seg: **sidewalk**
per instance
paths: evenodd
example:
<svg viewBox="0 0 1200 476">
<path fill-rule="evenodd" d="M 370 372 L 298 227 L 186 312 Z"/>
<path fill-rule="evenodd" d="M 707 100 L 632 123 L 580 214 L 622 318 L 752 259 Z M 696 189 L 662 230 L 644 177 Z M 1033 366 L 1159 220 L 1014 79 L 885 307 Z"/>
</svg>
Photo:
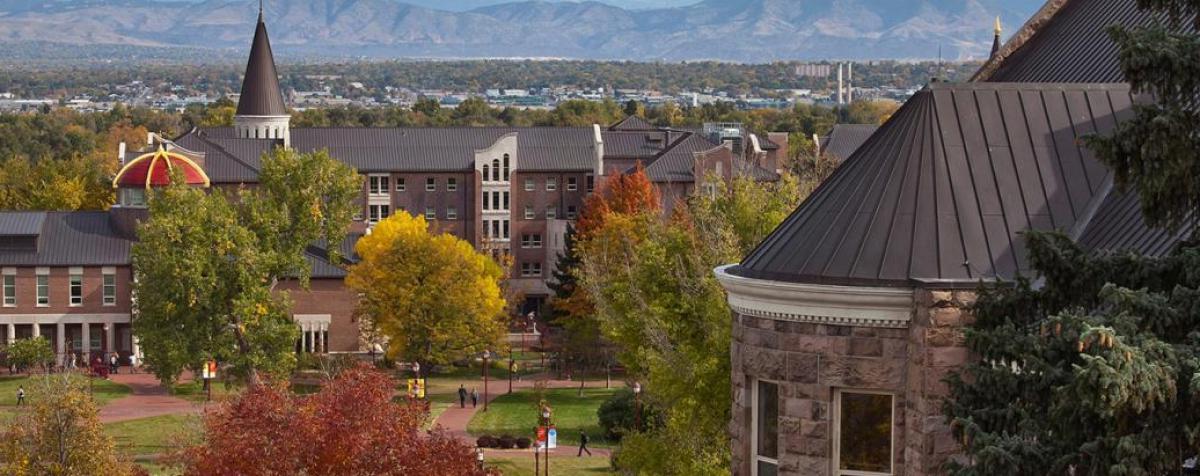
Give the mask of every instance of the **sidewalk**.
<svg viewBox="0 0 1200 476">
<path fill-rule="evenodd" d="M 170 395 L 166 388 L 162 386 L 153 374 L 145 373 L 132 374 L 127 373 L 110 374 L 110 379 L 117 383 L 129 386 L 131 390 L 131 395 L 111 401 L 100 410 L 100 422 L 109 423 L 164 415 L 192 413 L 197 414 L 201 412 L 203 405 Z"/>
</svg>

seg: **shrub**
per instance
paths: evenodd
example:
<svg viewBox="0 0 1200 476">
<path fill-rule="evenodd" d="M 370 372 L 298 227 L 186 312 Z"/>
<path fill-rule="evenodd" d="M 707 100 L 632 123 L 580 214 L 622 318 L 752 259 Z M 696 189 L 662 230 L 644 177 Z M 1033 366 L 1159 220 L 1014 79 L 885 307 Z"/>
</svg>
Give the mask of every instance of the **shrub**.
<svg viewBox="0 0 1200 476">
<path fill-rule="evenodd" d="M 624 389 L 617 392 L 600 406 L 597 413 L 600 426 L 604 431 L 605 438 L 610 440 L 617 441 L 625 434 L 633 430 L 636 420 L 635 398 L 631 389 Z M 641 402 L 642 408 L 642 429 L 644 430 L 661 425 L 661 414 L 658 409 L 650 405 L 644 397 Z"/>
<path fill-rule="evenodd" d="M 483 435 L 478 438 L 476 442 L 477 446 L 483 448 L 498 448 L 499 442 L 495 437 L 488 435 Z"/>
<path fill-rule="evenodd" d="M 530 448 L 532 444 L 532 439 L 525 437 L 520 437 L 516 439 L 516 444 L 517 448 L 522 449 L 526 449 Z"/>
<path fill-rule="evenodd" d="M 514 437 L 510 435 L 505 435 L 500 437 L 498 443 L 498 447 L 502 449 L 511 449 L 516 446 L 516 442 Z"/>
</svg>

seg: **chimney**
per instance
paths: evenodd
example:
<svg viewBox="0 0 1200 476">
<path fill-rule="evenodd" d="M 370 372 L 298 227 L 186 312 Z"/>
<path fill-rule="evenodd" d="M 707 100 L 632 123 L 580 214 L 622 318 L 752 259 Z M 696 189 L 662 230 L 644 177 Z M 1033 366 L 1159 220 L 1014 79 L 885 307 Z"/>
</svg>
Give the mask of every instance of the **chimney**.
<svg viewBox="0 0 1200 476">
<path fill-rule="evenodd" d="M 604 174 L 604 146 L 601 126 L 597 124 L 593 124 L 594 142 L 595 164 L 594 176 L 598 179 Z"/>
<path fill-rule="evenodd" d="M 813 132 L 812 139 L 814 147 L 814 157 L 820 157 L 821 153 L 821 143 L 819 135 Z"/>
<path fill-rule="evenodd" d="M 837 73 L 837 104 L 841 105 L 844 104 L 843 87 L 844 86 L 843 79 L 843 64 L 839 62 Z"/>
<path fill-rule="evenodd" d="M 118 166 L 122 168 L 125 164 L 127 147 L 126 143 L 123 141 L 119 143 L 118 158 Z"/>
<path fill-rule="evenodd" d="M 847 103 L 853 103 L 853 78 L 852 69 L 853 63 L 847 63 Z"/>
</svg>

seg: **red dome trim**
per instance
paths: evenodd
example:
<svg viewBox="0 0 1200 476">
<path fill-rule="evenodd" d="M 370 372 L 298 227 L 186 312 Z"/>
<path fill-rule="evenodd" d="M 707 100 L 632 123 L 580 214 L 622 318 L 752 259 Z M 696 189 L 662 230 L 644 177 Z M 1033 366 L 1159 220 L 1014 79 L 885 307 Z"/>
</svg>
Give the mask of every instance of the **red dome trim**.
<svg viewBox="0 0 1200 476">
<path fill-rule="evenodd" d="M 145 154 L 127 163 L 116 175 L 113 181 L 113 188 L 126 187 L 164 187 L 170 184 L 170 171 L 177 169 L 181 170 L 188 185 L 201 185 L 208 188 L 211 184 L 210 179 L 201 167 L 186 156 L 160 148 L 155 152 Z"/>
</svg>

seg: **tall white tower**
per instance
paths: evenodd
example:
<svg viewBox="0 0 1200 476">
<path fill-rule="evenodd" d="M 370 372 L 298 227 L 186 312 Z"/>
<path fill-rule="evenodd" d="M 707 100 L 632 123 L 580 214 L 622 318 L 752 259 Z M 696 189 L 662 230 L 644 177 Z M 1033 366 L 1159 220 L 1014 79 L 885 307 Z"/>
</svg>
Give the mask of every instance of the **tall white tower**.
<svg viewBox="0 0 1200 476">
<path fill-rule="evenodd" d="M 263 139 L 281 139 L 285 147 L 290 147 L 290 116 L 286 109 L 279 84 L 277 71 L 263 16 L 263 10 L 260 2 L 260 10 L 240 97 L 234 121 L 238 138 Z"/>
</svg>

